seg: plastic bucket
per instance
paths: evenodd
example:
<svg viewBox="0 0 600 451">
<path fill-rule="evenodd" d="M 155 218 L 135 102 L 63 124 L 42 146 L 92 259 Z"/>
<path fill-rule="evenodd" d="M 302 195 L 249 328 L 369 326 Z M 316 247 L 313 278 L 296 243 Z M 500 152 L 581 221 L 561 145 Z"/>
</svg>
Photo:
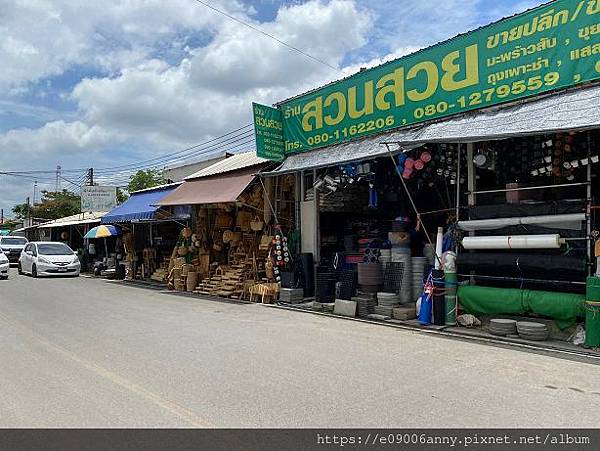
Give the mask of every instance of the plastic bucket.
<svg viewBox="0 0 600 451">
<path fill-rule="evenodd" d="M 600 302 L 596 301 L 586 301 L 585 309 L 586 309 L 586 336 L 585 347 L 600 347 Z"/>
</svg>

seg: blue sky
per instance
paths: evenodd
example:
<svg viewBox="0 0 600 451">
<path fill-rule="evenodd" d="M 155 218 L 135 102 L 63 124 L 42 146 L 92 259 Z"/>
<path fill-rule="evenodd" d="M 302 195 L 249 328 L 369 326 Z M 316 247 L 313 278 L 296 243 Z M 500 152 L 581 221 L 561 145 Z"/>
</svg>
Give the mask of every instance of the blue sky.
<svg viewBox="0 0 600 451">
<path fill-rule="evenodd" d="M 59 164 L 68 169 L 105 168 L 161 156 L 220 135 L 250 122 L 250 102 L 272 103 L 384 59 L 402 55 L 541 3 L 527 0 L 419 0 L 363 0 L 259 1 L 214 0 L 210 3 L 340 68 L 336 73 L 220 15 L 193 0 L 148 0 L 137 2 L 66 0 L 45 0 L 17 3 L 10 0 L 0 0 L 0 31 L 4 37 L 0 51 L 0 113 L 0 171 L 50 170 Z M 7 210 L 32 192 L 32 180 L 0 175 L 0 208 Z M 129 172 L 106 173 L 104 183 L 125 184 Z M 38 180 L 41 187 L 52 188 L 54 176 L 45 173 Z M 63 175 L 76 182 L 84 172 L 74 170 Z M 252 150 L 250 143 L 236 150 Z"/>
</svg>

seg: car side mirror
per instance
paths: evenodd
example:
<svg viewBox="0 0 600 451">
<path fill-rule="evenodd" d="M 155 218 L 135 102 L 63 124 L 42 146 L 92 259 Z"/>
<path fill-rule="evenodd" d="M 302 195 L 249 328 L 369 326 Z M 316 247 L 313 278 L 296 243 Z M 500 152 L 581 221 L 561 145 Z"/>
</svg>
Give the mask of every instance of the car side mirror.
<svg viewBox="0 0 600 451">
<path fill-rule="evenodd" d="M 29 250 L 25 252 L 27 253 L 26 254 L 30 256 L 33 256 L 33 252 Z"/>
</svg>

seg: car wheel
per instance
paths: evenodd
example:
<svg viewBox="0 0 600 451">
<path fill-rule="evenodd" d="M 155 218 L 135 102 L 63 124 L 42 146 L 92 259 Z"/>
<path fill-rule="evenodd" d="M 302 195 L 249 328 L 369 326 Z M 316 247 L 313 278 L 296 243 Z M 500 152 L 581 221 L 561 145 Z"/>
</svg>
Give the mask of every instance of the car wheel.
<svg viewBox="0 0 600 451">
<path fill-rule="evenodd" d="M 31 273 L 32 277 L 36 278 L 38 277 L 37 268 L 35 264 L 33 264 L 32 267 Z"/>
</svg>

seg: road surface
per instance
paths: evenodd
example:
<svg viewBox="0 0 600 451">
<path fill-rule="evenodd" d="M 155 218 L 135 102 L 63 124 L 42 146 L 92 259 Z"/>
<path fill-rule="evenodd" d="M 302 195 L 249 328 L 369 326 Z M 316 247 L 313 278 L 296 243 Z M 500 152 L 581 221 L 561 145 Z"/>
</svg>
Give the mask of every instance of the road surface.
<svg viewBox="0 0 600 451">
<path fill-rule="evenodd" d="M 173 295 L 96 279 L 33 279 L 13 272 L 9 281 L 0 281 L 0 427 L 600 427 L 600 366 L 373 325 L 253 305 L 232 304 Z"/>
</svg>

